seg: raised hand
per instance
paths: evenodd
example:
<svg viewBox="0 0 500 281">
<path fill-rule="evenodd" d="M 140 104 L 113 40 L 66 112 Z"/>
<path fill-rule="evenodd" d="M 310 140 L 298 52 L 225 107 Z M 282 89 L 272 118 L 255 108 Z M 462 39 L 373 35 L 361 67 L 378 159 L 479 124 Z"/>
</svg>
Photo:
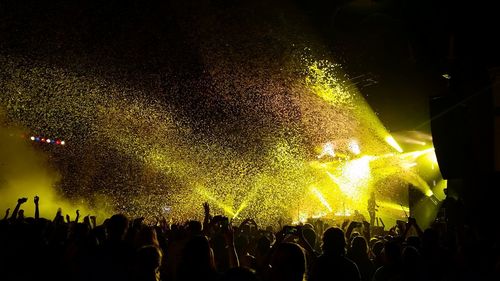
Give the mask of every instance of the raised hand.
<svg viewBox="0 0 500 281">
<path fill-rule="evenodd" d="M 62 213 L 62 209 L 60 208 L 58 208 L 56 215 L 54 219 L 54 221 L 57 225 L 58 224 L 63 222 Z"/>
<path fill-rule="evenodd" d="M 10 219 L 13 220 L 15 220 L 17 218 L 20 207 L 23 203 L 27 202 L 27 198 L 23 197 L 24 198 L 19 198 L 17 202 L 17 204 L 14 210 Z"/>
<path fill-rule="evenodd" d="M 209 204 L 210 203 L 206 202 L 204 203 L 203 204 L 204 212 L 205 216 L 209 216 L 210 212 L 210 209 Z"/>
<path fill-rule="evenodd" d="M 10 212 L 10 208 L 7 208 L 6 211 L 4 218 L 5 221 L 7 219 Z"/>
<path fill-rule="evenodd" d="M 96 226 L 96 216 L 90 216 L 90 220 L 92 223 L 93 228 L 97 227 Z"/>
<path fill-rule="evenodd" d="M 23 220 L 24 218 L 24 210 L 22 209 L 20 210 L 19 211 L 18 218 L 19 220 Z"/>
<path fill-rule="evenodd" d="M 83 218 L 83 223 L 89 226 L 90 229 L 91 227 L 90 218 L 89 218 L 90 216 L 88 215 Z"/>
<path fill-rule="evenodd" d="M 37 196 L 34 197 L 35 209 L 35 219 L 37 219 L 38 221 L 39 217 L 39 197 Z"/>
<path fill-rule="evenodd" d="M 71 223 L 70 218 L 69 214 L 66 214 L 66 220 L 69 225 L 70 221 Z"/>
</svg>

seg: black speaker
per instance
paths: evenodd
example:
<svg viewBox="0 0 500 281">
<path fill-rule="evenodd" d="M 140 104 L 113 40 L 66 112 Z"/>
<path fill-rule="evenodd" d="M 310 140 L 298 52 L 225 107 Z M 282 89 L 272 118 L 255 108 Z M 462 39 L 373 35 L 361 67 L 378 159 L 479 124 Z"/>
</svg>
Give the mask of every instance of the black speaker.
<svg viewBox="0 0 500 281">
<path fill-rule="evenodd" d="M 431 129 L 435 151 L 441 173 L 444 179 L 462 178 L 464 170 L 466 155 L 465 143 L 466 143 L 467 134 L 465 118 L 466 110 L 465 106 L 461 104 L 452 96 L 431 97 L 430 102 Z"/>
</svg>

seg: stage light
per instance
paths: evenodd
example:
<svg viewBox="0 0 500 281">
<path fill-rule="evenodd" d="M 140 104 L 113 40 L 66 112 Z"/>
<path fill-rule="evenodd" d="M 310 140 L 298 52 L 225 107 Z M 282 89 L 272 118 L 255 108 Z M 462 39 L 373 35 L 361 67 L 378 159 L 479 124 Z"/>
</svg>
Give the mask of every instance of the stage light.
<svg viewBox="0 0 500 281">
<path fill-rule="evenodd" d="M 33 136 L 32 136 L 29 138 L 33 141 L 35 141 L 35 137 Z"/>
<path fill-rule="evenodd" d="M 359 155 L 361 153 L 359 145 L 357 141 L 353 139 L 354 140 L 351 140 L 348 146 L 349 146 L 349 148 L 354 154 Z"/>
<path fill-rule="evenodd" d="M 351 181 L 354 182 L 358 182 L 369 177 L 370 177 L 370 168 L 369 163 L 372 157 L 366 156 L 350 161 L 344 166 L 342 170 L 343 176 L 347 178 Z"/>
<path fill-rule="evenodd" d="M 388 135 L 390 136 L 385 137 L 385 140 L 388 144 L 399 152 L 403 152 L 403 150 L 392 136 Z"/>
<path fill-rule="evenodd" d="M 371 156 L 363 156 L 361 158 L 349 161 L 341 168 L 341 176 L 336 176 L 328 171 L 326 172 L 329 177 L 339 188 L 343 194 L 353 199 L 359 199 L 362 193 L 361 190 L 364 187 L 368 186 L 371 178 L 370 161 L 375 158 Z"/>
<path fill-rule="evenodd" d="M 402 167 L 406 169 L 410 169 L 418 165 L 416 164 L 418 163 L 412 162 L 408 163 L 404 163 L 403 162 Z"/>
<path fill-rule="evenodd" d="M 60 143 L 61 145 L 65 145 L 65 141 L 61 141 Z"/>
<path fill-rule="evenodd" d="M 50 139 L 46 139 L 47 144 L 48 143 L 51 143 L 51 140 Z"/>
<path fill-rule="evenodd" d="M 60 140 L 56 140 L 55 144 L 56 142 L 56 145 L 60 145 L 61 143 L 61 141 Z"/>
<path fill-rule="evenodd" d="M 438 164 L 438 161 L 436 156 L 435 151 L 433 148 L 430 152 L 429 150 L 428 153 L 426 155 L 427 160 L 428 160 L 433 164 Z"/>
<path fill-rule="evenodd" d="M 41 138 L 41 142 L 45 142 L 47 140 L 45 138 Z"/>
<path fill-rule="evenodd" d="M 328 142 L 324 144 L 323 149 L 320 155 L 318 155 L 318 158 L 321 158 L 325 156 L 325 155 L 333 157 L 335 156 L 334 146 L 333 143 L 329 142 Z"/>
<path fill-rule="evenodd" d="M 37 136 L 35 139 L 36 142 L 39 142 L 40 140 L 39 136 L 38 138 Z"/>
</svg>

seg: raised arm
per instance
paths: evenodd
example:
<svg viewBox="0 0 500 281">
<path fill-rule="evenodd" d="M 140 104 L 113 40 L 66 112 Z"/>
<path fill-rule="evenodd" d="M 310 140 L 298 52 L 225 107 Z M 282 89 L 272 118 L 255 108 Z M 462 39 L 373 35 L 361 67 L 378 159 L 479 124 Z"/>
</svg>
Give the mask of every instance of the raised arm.
<svg viewBox="0 0 500 281">
<path fill-rule="evenodd" d="M 63 223 L 64 221 L 62 214 L 62 209 L 60 208 L 58 208 L 56 215 L 54 218 L 53 222 L 57 224 Z"/>
<path fill-rule="evenodd" d="M 80 212 L 77 208 L 76 213 L 75 223 L 78 223 L 80 216 Z"/>
<path fill-rule="evenodd" d="M 91 226 L 92 230 L 94 227 L 95 229 L 97 225 L 96 224 L 96 216 L 90 216 L 90 220 L 92 224 L 92 228 Z"/>
<path fill-rule="evenodd" d="M 38 220 L 39 218 L 39 197 L 37 196 L 34 197 L 35 211 L 35 220 Z"/>
<path fill-rule="evenodd" d="M 408 220 L 408 224 L 403 235 L 403 238 L 406 239 L 411 228 L 414 227 L 417 233 L 418 237 L 422 237 L 423 236 L 423 232 L 419 226 L 418 225 L 415 218 L 411 217 L 409 217 Z"/>
<path fill-rule="evenodd" d="M 234 241 L 234 231 L 232 227 L 231 222 L 230 222 L 224 227 L 223 232 L 224 230 L 224 236 L 226 244 L 227 254 L 228 254 L 229 264 L 230 268 L 234 268 L 239 267 L 239 262 L 237 253 L 235 248 Z"/>
<path fill-rule="evenodd" d="M 3 219 L 3 220 L 7 220 L 8 218 L 8 216 L 10 212 L 10 208 L 7 208 L 5 214 L 4 218 Z"/>
<path fill-rule="evenodd" d="M 10 219 L 13 220 L 15 220 L 16 219 L 20 208 L 23 203 L 27 202 L 27 198 L 19 198 L 16 206 L 14 210 Z"/>
<path fill-rule="evenodd" d="M 204 202 L 206 203 L 203 203 L 204 213 L 203 228 L 203 232 L 207 235 L 208 235 L 208 231 L 211 218 L 210 211 L 209 203 L 208 202 Z"/>
</svg>

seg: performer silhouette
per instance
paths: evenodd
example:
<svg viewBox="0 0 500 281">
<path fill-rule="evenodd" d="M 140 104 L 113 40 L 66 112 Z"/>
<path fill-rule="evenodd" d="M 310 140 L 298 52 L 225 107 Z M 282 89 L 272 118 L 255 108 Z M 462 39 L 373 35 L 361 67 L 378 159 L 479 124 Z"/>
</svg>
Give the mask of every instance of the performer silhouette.
<svg viewBox="0 0 500 281">
<path fill-rule="evenodd" d="M 370 225 L 372 225 L 373 227 L 376 217 L 376 213 L 378 210 L 379 205 L 376 204 L 375 193 L 376 192 L 371 192 L 370 199 L 369 197 L 368 204 L 368 211 L 370 218 Z"/>
</svg>

